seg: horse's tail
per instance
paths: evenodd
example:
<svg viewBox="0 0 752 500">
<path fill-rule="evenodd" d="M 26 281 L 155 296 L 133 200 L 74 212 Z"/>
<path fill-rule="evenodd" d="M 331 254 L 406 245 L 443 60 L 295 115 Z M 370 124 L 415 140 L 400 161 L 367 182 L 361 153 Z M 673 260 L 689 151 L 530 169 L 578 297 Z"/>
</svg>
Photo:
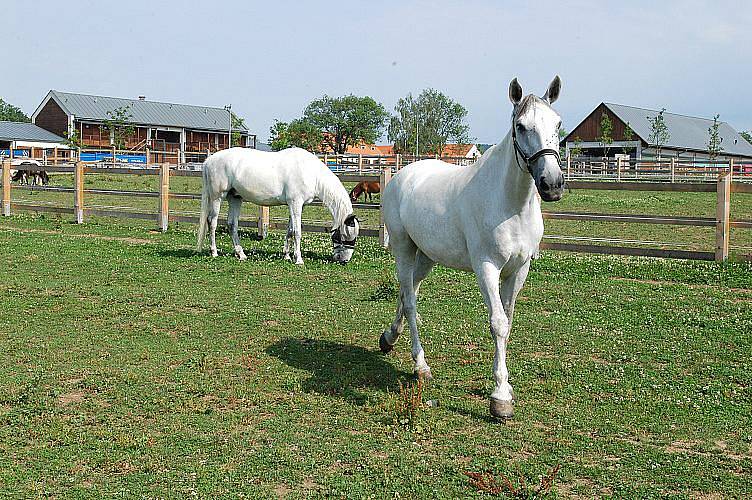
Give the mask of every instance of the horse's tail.
<svg viewBox="0 0 752 500">
<path fill-rule="evenodd" d="M 202 176 L 203 182 L 201 204 L 201 212 L 199 218 L 199 226 L 197 236 L 197 246 L 196 250 L 199 252 L 203 250 L 203 245 L 208 229 L 208 223 L 207 223 L 209 208 L 209 192 L 208 171 L 206 161 L 203 166 L 203 172 Z"/>
</svg>

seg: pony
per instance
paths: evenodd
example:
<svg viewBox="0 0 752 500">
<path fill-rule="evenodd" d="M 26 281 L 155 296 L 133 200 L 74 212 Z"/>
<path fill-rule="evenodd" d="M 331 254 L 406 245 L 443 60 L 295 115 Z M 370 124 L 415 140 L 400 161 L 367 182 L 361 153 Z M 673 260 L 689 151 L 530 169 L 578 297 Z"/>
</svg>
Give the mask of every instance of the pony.
<svg viewBox="0 0 752 500">
<path fill-rule="evenodd" d="M 40 185 L 49 185 L 49 177 L 46 171 L 42 170 L 18 169 L 12 177 L 11 181 L 17 182 L 22 185 L 29 185 L 33 186 Z"/>
<path fill-rule="evenodd" d="M 490 414 L 499 419 L 511 418 L 514 413 L 513 389 L 508 380 L 506 350 L 517 296 L 527 277 L 531 259 L 543 235 L 543 221 L 538 193 L 544 202 L 558 201 L 563 195 L 564 178 L 560 165 L 558 138 L 561 119 L 551 106 L 560 95 L 561 79 L 556 75 L 542 98 L 532 95 L 525 96 L 516 78 L 509 85 L 509 97 L 513 105 L 510 131 L 500 143 L 486 151 L 476 163 L 468 166 L 459 166 L 432 159 L 414 162 L 398 172 L 384 190 L 382 198 L 390 248 L 395 258 L 399 289 L 395 319 L 379 340 L 380 351 L 387 353 L 392 349 L 402 331 L 405 318 L 411 334 L 414 368 L 418 377 L 432 378 L 419 337 L 417 322 L 416 299 L 420 285 L 436 263 L 452 268 L 475 272 L 487 310 L 491 334 L 495 342 L 493 369 L 495 387 L 490 397 Z"/>
<path fill-rule="evenodd" d="M 380 183 L 377 181 L 361 181 L 353 188 L 349 194 L 350 198 L 353 203 L 357 202 L 361 194 L 365 193 L 367 201 L 372 201 L 372 194 L 380 193 L 381 189 Z"/>
<path fill-rule="evenodd" d="M 246 201 L 265 206 L 287 205 L 289 209 L 289 222 L 284 244 L 284 258 L 290 260 L 290 240 L 293 240 L 293 261 L 299 265 L 303 264 L 300 247 L 302 216 L 302 208 L 317 198 L 328 208 L 333 218 L 331 234 L 334 261 L 345 265 L 352 258 L 359 229 L 359 221 L 355 215 L 347 192 L 337 177 L 314 155 L 300 148 L 292 148 L 277 152 L 267 152 L 244 148 L 230 148 L 211 155 L 203 164 L 203 182 L 201 210 L 197 240 L 197 251 L 201 251 L 207 230 L 211 231 L 211 255 L 216 258 L 217 252 L 215 233 L 222 200 L 227 199 L 229 206 L 227 223 L 231 233 L 235 255 L 242 261 L 247 259 L 238 237 L 238 224 L 242 202 Z"/>
</svg>

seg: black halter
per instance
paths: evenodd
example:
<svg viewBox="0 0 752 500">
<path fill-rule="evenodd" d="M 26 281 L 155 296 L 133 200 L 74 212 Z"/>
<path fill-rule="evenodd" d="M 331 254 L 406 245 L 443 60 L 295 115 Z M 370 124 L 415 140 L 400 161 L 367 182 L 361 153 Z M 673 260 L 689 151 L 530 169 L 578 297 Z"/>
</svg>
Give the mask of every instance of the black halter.
<svg viewBox="0 0 752 500">
<path fill-rule="evenodd" d="M 555 157 L 558 164 L 561 163 L 560 155 L 558 150 L 545 148 L 540 150 L 528 157 L 518 143 L 516 133 L 516 127 L 513 118 L 512 123 L 512 134 L 513 144 L 515 151 L 515 156 L 518 166 L 522 171 L 522 166 L 519 160 L 520 155 L 525 162 L 527 170 L 531 176 L 533 175 L 532 168 L 532 164 L 538 159 L 543 156 L 550 155 Z"/>
<path fill-rule="evenodd" d="M 339 229 L 334 229 L 331 234 L 331 238 L 334 245 L 339 245 L 347 249 L 354 249 L 355 247 L 357 236 L 351 240 L 343 240 L 341 233 Z"/>
</svg>

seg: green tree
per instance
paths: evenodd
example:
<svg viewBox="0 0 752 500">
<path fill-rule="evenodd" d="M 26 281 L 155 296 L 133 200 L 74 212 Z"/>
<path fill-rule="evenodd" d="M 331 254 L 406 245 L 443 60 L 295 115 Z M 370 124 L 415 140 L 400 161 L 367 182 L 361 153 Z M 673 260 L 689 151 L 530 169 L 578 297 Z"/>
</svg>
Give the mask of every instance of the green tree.
<svg viewBox="0 0 752 500">
<path fill-rule="evenodd" d="M 467 110 L 461 105 L 437 90 L 428 88 L 422 91 L 416 99 L 410 94 L 400 99 L 394 109 L 395 113 L 391 118 L 388 128 L 388 140 L 394 144 L 396 152 L 409 154 L 415 152 L 417 143 L 419 154 L 441 154 L 445 145 L 450 142 L 459 143 L 471 143 L 474 139 L 469 136 L 469 126 L 463 122 L 467 114 Z"/>
<path fill-rule="evenodd" d="M 670 138 L 670 133 L 665 123 L 664 116 L 665 108 L 664 108 L 654 117 L 646 117 L 651 126 L 651 132 L 648 139 L 649 143 L 656 148 L 657 158 L 660 162 L 661 156 L 661 152 L 662 146 L 666 144 Z"/>
<path fill-rule="evenodd" d="M 635 134 L 631 127 L 629 122 L 627 122 L 626 125 L 623 136 L 624 141 L 627 142 L 632 142 L 634 139 Z M 623 148 L 623 153 L 627 155 L 629 147 L 625 145 Z"/>
<path fill-rule="evenodd" d="M 603 153 L 605 157 L 607 157 L 610 146 L 613 142 L 613 123 L 608 114 L 602 113 L 600 124 L 600 135 L 598 139 L 603 149 Z"/>
<path fill-rule="evenodd" d="M 708 137 L 707 148 L 710 161 L 711 160 L 715 160 L 724 149 L 721 144 L 722 140 L 719 133 L 719 129 L 720 123 L 718 119 L 720 115 L 716 114 L 713 119 L 713 124 L 708 129 Z"/>
<path fill-rule="evenodd" d="M 359 142 L 374 143 L 382 134 L 385 122 L 388 115 L 383 106 L 370 97 L 362 97 L 351 95 L 340 97 L 332 97 L 326 95 L 311 102 L 304 110 L 303 117 L 305 123 L 309 124 L 322 133 L 324 142 L 337 154 L 344 153 L 348 147 Z"/>
<path fill-rule="evenodd" d="M 127 145 L 127 141 L 135 134 L 135 127 L 130 122 L 132 115 L 128 106 L 126 105 L 107 112 L 108 119 L 104 119 L 104 126 L 110 133 L 112 143 L 116 149 L 125 149 Z"/>
<path fill-rule="evenodd" d="M 31 122 L 30 118 L 18 107 L 6 102 L 0 97 L 0 121 Z"/>
<path fill-rule="evenodd" d="M 321 149 L 321 145 L 323 141 L 323 135 L 321 131 L 312 124 L 301 118 L 292 121 L 288 123 L 276 120 L 274 124 L 270 129 L 270 147 L 275 151 L 277 151 L 291 147 L 299 147 L 307 150 L 311 152 L 317 152 Z"/>
<path fill-rule="evenodd" d="M 240 129 L 245 127 L 245 120 L 239 117 L 234 113 L 231 114 L 232 120 L 232 135 L 231 133 L 232 146 L 245 146 L 242 140 L 242 135 Z"/>
<path fill-rule="evenodd" d="M 568 132 L 562 127 L 560 127 L 559 132 L 559 138 L 560 146 L 559 148 L 560 158 L 564 158 L 566 154 L 566 149 L 564 145 L 561 145 L 561 141 L 568 135 Z"/>
<path fill-rule="evenodd" d="M 580 137 L 576 136 L 574 139 L 573 144 L 574 142 L 573 147 L 572 146 L 569 151 L 571 158 L 575 158 L 581 155 L 583 151 L 582 146 L 582 141 Z"/>
<path fill-rule="evenodd" d="M 745 140 L 751 144 L 752 144 L 752 131 L 741 131 L 740 134 Z"/>
<path fill-rule="evenodd" d="M 73 128 L 67 135 L 65 139 L 65 144 L 74 149 L 78 149 L 84 146 L 79 132 L 77 129 Z"/>
</svg>

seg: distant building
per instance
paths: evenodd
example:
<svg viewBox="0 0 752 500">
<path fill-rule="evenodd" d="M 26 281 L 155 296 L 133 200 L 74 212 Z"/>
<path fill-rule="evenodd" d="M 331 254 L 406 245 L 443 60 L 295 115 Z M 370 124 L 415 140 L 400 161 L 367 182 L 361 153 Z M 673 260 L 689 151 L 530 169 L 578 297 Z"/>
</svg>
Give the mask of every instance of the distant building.
<svg viewBox="0 0 752 500">
<path fill-rule="evenodd" d="M 111 113 L 118 109 L 126 109 L 130 117 L 127 122 L 135 127 L 134 133 L 126 142 L 126 149 L 142 153 L 146 162 L 176 162 L 179 154 L 180 162 L 204 160 L 208 154 L 227 148 L 229 143 L 230 114 L 226 109 L 213 107 L 166 103 L 147 100 L 143 97 L 131 99 L 97 96 L 51 90 L 33 113 L 32 120 L 36 125 L 59 136 L 66 137 L 76 130 L 85 148 L 111 148 L 113 141 L 109 131 L 104 125 L 105 121 L 111 119 Z M 246 126 L 232 130 L 240 136 L 240 144 L 247 147 L 255 147 L 256 136 L 249 133 Z"/>
<path fill-rule="evenodd" d="M 13 157 L 24 157 L 42 159 L 49 156 L 67 157 L 69 150 L 64 138 L 50 132 L 32 123 L 0 121 L 0 156 L 8 157 L 12 149 Z"/>
<path fill-rule="evenodd" d="M 608 155 L 627 154 L 633 159 L 654 158 L 657 154 L 656 145 L 649 143 L 652 129 L 650 121 L 658 115 L 658 111 L 604 102 L 600 104 L 566 136 L 561 140 L 560 145 L 567 149 L 567 155 L 572 148 L 577 147 L 582 150 L 582 156 L 603 157 L 606 151 L 599 140 L 602 115 L 606 114 L 613 123 L 613 142 L 608 148 Z M 709 156 L 708 151 L 709 128 L 714 124 L 712 119 L 685 116 L 668 112 L 663 112 L 664 121 L 670 135 L 669 139 L 661 148 L 661 157 L 665 159 L 672 157 L 697 161 L 707 160 Z M 719 132 L 722 150 L 716 159 L 727 160 L 731 158 L 752 159 L 752 146 L 735 130 L 727 122 L 719 122 Z M 628 126 L 632 133 L 631 139 L 626 133 Z"/>
</svg>

